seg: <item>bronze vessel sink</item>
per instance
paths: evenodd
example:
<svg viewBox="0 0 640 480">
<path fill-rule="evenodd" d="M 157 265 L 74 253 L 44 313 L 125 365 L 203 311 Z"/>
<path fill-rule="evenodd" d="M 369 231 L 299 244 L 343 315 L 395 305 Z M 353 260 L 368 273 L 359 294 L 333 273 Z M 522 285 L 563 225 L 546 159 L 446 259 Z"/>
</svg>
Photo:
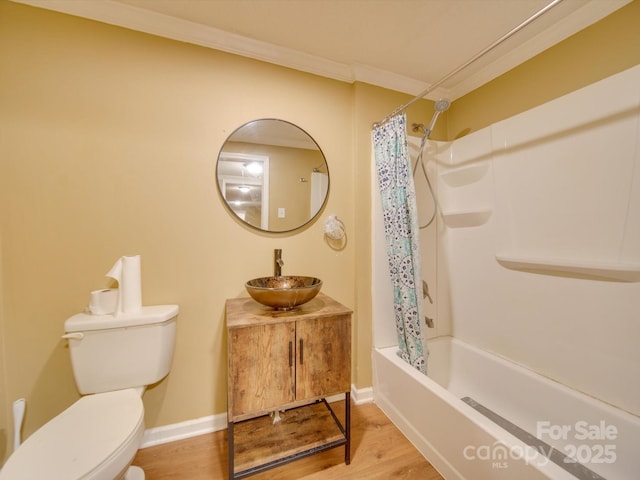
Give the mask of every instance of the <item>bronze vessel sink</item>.
<svg viewBox="0 0 640 480">
<path fill-rule="evenodd" d="M 279 310 L 290 310 L 311 300 L 317 295 L 322 286 L 322 282 L 319 278 L 304 276 L 270 276 L 249 280 L 245 285 L 246 290 L 252 298 L 263 305 Z"/>
</svg>

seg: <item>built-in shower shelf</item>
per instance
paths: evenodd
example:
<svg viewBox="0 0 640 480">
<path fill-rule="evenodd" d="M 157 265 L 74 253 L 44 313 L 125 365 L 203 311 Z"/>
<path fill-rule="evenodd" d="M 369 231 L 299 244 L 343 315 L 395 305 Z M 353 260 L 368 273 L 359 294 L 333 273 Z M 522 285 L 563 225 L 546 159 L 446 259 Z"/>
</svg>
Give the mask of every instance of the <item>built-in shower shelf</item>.
<svg viewBox="0 0 640 480">
<path fill-rule="evenodd" d="M 481 225 L 487 222 L 493 212 L 488 209 L 484 210 L 460 211 L 448 211 L 443 212 L 443 218 L 446 225 L 451 228 L 472 227 Z"/>
<path fill-rule="evenodd" d="M 487 172 L 489 167 L 489 163 L 485 161 L 485 162 L 478 164 L 456 168 L 448 171 L 441 174 L 440 177 L 449 187 L 458 187 L 468 185 L 477 182 L 482 179 Z"/>
<path fill-rule="evenodd" d="M 499 263 L 504 266 L 511 269 L 527 271 L 535 271 L 539 273 L 558 274 L 571 274 L 604 279 L 629 282 L 636 282 L 640 281 L 640 262 L 599 262 L 588 260 L 550 259 L 552 258 L 529 257 L 521 255 L 503 254 L 497 254 L 496 258 Z"/>
</svg>

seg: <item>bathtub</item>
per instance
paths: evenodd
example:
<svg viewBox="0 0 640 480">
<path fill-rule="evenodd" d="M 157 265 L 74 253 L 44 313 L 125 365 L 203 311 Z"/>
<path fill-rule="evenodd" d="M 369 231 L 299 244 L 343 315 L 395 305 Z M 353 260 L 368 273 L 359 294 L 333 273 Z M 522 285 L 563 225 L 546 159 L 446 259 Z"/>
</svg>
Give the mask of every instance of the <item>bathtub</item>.
<svg viewBox="0 0 640 480">
<path fill-rule="evenodd" d="M 629 480 L 639 478 L 640 466 L 640 418 L 561 385 L 525 368 L 452 337 L 442 337 L 430 340 L 429 377 L 413 369 L 397 356 L 397 347 L 374 349 L 374 401 L 435 468 L 448 480 L 457 479 L 477 480 L 490 479 L 520 480 L 537 479 L 569 480 L 586 479 Z M 577 458 L 583 466 L 563 455 Z M 562 468 L 554 460 L 569 469 Z"/>
</svg>

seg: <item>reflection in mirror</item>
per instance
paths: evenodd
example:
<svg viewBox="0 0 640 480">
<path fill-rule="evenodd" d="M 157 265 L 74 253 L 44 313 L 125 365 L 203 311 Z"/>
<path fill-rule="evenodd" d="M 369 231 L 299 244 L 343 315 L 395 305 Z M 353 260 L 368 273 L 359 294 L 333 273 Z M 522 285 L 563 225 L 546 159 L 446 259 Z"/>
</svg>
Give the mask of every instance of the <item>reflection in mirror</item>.
<svg viewBox="0 0 640 480">
<path fill-rule="evenodd" d="M 284 232 L 294 230 L 308 223 L 320 212 L 327 198 L 329 183 L 328 167 L 324 155 L 314 140 L 305 131 L 286 121 L 274 119 L 262 119 L 247 123 L 232 133 L 224 144 L 218 157 L 216 171 L 218 188 L 229 210 L 241 220 L 254 228 L 272 232 Z"/>
<path fill-rule="evenodd" d="M 242 220 L 252 225 L 265 230 L 268 230 L 269 170 L 269 156 L 228 152 L 222 151 L 218 159 L 217 173 L 219 185 L 222 196 L 231 210 Z"/>
</svg>

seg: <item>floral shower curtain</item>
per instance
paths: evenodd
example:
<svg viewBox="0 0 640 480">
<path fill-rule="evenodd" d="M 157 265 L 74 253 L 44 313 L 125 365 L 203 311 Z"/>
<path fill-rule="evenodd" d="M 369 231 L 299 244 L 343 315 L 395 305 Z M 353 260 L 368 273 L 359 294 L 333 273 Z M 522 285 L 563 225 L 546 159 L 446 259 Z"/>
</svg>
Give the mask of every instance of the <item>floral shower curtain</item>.
<svg viewBox="0 0 640 480">
<path fill-rule="evenodd" d="M 419 232 L 415 192 L 406 134 L 406 114 L 397 114 L 388 121 L 375 127 L 372 133 L 376 167 L 381 198 L 389 268 L 394 295 L 395 322 L 401 357 L 419 371 L 426 373 L 426 358 L 428 354 L 422 340 L 422 300 L 419 295 L 418 286 L 422 286 L 419 245 Z"/>
</svg>

